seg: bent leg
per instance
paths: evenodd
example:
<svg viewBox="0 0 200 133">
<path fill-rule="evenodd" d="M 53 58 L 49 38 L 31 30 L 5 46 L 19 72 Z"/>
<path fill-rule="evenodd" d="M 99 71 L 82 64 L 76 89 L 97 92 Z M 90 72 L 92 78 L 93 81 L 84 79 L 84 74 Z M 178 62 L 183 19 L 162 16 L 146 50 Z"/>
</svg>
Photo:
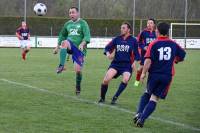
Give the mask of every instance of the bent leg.
<svg viewBox="0 0 200 133">
<path fill-rule="evenodd" d="M 61 48 L 60 51 L 60 65 L 63 65 L 64 67 L 66 58 L 67 53 L 67 49 L 71 49 L 70 42 L 68 40 L 64 40 L 66 41 L 63 41 L 60 47 Z"/>
<path fill-rule="evenodd" d="M 101 101 L 104 102 L 105 101 L 105 97 L 108 87 L 109 82 L 111 81 L 113 77 L 117 74 L 117 70 L 116 70 L 112 68 L 110 68 L 107 72 L 105 76 L 101 85 L 101 98 L 99 102 Z"/>
<path fill-rule="evenodd" d="M 119 86 L 117 91 L 113 97 L 112 100 L 111 104 L 115 104 L 116 102 L 116 101 L 121 94 L 125 89 L 131 76 L 131 73 L 129 72 L 124 72 L 122 76 L 123 76 L 122 81 Z"/>
<path fill-rule="evenodd" d="M 159 97 L 158 97 L 153 94 L 152 94 L 150 99 L 143 112 L 140 117 L 137 121 L 136 125 L 139 127 L 143 127 L 145 120 L 155 111 L 157 103 L 159 99 Z"/>
<path fill-rule="evenodd" d="M 71 46 L 69 41 L 68 40 L 64 40 L 66 41 L 63 41 L 60 47 L 61 48 L 60 51 L 60 62 L 56 72 L 59 74 L 60 73 L 64 70 L 64 67 L 66 59 L 67 53 L 67 49 L 70 49 L 71 51 Z"/>
</svg>

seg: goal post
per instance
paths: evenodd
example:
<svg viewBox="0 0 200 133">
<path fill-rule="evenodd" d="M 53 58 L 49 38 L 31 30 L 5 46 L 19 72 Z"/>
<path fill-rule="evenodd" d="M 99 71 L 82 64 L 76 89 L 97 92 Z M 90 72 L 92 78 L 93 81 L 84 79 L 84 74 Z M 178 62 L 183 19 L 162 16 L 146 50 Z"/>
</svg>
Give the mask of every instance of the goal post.
<svg viewBox="0 0 200 133">
<path fill-rule="evenodd" d="M 170 26 L 170 31 L 169 35 L 171 39 L 175 40 L 177 42 L 184 48 L 200 49 L 200 23 L 171 23 Z"/>
</svg>

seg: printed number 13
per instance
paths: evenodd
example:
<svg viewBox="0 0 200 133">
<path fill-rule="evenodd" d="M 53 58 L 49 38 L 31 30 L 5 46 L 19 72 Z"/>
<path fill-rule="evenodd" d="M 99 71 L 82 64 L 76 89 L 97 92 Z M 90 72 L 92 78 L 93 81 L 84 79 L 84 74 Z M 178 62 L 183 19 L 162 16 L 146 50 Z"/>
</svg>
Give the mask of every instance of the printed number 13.
<svg viewBox="0 0 200 133">
<path fill-rule="evenodd" d="M 160 62 L 162 60 L 170 60 L 171 56 L 171 48 L 169 47 L 162 47 L 158 49 L 159 53 L 159 58 Z"/>
</svg>

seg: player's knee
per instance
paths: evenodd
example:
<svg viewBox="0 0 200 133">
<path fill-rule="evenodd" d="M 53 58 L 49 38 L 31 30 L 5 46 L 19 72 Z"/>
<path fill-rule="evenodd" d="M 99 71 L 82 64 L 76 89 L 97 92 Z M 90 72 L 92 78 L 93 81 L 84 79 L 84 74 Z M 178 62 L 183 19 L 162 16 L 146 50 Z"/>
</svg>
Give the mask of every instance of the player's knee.
<svg viewBox="0 0 200 133">
<path fill-rule="evenodd" d="M 76 74 L 81 74 L 81 70 L 78 70 L 77 69 Z"/>
<path fill-rule="evenodd" d="M 68 48 L 69 44 L 70 43 L 66 40 L 64 41 L 62 41 L 61 46 L 61 48 Z"/>
<path fill-rule="evenodd" d="M 110 83 L 109 82 L 108 80 L 103 80 L 102 84 L 106 85 Z"/>
<path fill-rule="evenodd" d="M 76 64 L 75 67 L 75 72 L 77 73 L 81 73 L 82 67 L 80 65 Z"/>
<path fill-rule="evenodd" d="M 153 94 L 152 94 L 150 98 L 150 101 L 158 102 L 159 98 L 159 97 Z"/>
<path fill-rule="evenodd" d="M 103 82 L 101 82 L 105 85 L 109 84 L 110 79 L 108 77 L 104 77 Z"/>
<path fill-rule="evenodd" d="M 125 76 L 127 77 L 123 77 L 122 81 L 124 81 L 122 82 L 127 84 L 130 78 L 129 76 Z"/>
<path fill-rule="evenodd" d="M 123 81 L 123 83 L 127 84 L 129 80 L 128 78 L 125 78 L 121 81 Z"/>
<path fill-rule="evenodd" d="M 81 74 L 81 68 L 75 68 L 75 72 L 78 74 Z"/>
</svg>

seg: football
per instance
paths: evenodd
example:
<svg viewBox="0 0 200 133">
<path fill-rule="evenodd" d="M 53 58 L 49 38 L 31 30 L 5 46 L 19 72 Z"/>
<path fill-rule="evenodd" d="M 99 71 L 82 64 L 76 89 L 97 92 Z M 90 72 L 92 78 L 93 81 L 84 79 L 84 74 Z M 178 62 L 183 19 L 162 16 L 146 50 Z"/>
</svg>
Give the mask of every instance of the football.
<svg viewBox="0 0 200 133">
<path fill-rule="evenodd" d="M 33 9 L 35 14 L 39 16 L 43 16 L 46 15 L 47 11 L 47 8 L 45 4 L 41 3 L 37 3 L 34 7 L 34 9 Z"/>
</svg>

